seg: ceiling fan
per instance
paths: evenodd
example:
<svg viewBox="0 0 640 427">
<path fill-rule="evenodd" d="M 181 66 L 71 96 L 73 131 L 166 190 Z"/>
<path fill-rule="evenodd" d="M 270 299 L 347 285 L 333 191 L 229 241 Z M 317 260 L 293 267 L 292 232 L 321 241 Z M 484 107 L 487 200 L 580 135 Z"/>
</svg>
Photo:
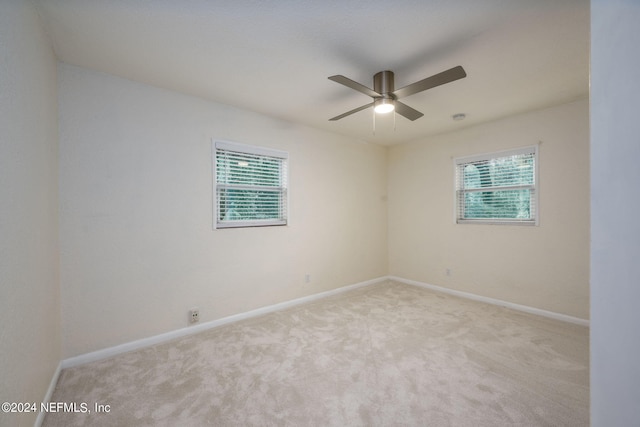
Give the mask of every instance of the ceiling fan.
<svg viewBox="0 0 640 427">
<path fill-rule="evenodd" d="M 373 98 L 373 102 L 354 109 L 328 120 L 335 121 L 373 106 L 376 113 L 387 113 L 395 110 L 399 114 L 413 121 L 423 116 L 423 113 L 416 110 L 399 101 L 399 99 L 438 86 L 466 77 L 466 73 L 462 66 L 457 66 L 404 87 L 396 90 L 394 88 L 394 73 L 391 71 L 381 71 L 374 75 L 373 90 L 342 75 L 335 75 L 327 78 L 331 80 L 346 86 L 360 92 Z"/>
</svg>

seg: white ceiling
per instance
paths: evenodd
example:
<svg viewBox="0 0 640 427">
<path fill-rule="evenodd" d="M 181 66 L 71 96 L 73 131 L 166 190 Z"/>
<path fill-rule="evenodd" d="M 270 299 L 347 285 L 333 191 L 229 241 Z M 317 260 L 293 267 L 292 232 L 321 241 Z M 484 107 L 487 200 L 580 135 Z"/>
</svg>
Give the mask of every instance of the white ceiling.
<svg viewBox="0 0 640 427">
<path fill-rule="evenodd" d="M 589 0 L 200 0 L 36 0 L 59 60 L 138 81 L 379 144 L 390 145 L 584 97 L 589 91 Z M 333 123 L 327 119 L 372 101 L 369 97 L 327 79 L 338 73 L 372 88 L 374 73 L 384 70 L 393 70 L 397 89 L 457 65 L 463 65 L 468 77 L 403 99 L 404 103 L 426 114 L 414 123 L 398 115 L 394 125 L 393 115 L 377 116 L 375 135 L 371 108 Z M 453 122 L 452 114 L 466 113 L 466 121 Z"/>
</svg>

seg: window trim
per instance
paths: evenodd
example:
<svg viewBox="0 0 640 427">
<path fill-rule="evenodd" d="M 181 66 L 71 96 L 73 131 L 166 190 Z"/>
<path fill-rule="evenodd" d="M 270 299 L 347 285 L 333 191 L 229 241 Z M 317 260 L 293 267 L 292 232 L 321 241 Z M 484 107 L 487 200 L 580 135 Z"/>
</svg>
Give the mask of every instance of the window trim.
<svg viewBox="0 0 640 427">
<path fill-rule="evenodd" d="M 264 147 L 238 143 L 234 142 L 214 139 L 212 142 L 212 167 L 213 174 L 212 178 L 213 182 L 212 200 L 213 214 L 213 229 L 222 229 L 279 226 L 287 226 L 289 221 L 288 166 L 289 152 Z M 219 200 L 218 191 L 222 188 L 230 188 L 229 184 L 219 184 L 217 181 L 217 154 L 219 150 L 230 151 L 245 154 L 276 158 L 281 159 L 283 163 L 284 170 L 281 171 L 281 187 L 277 187 L 284 198 L 284 208 L 283 206 L 284 219 L 250 220 L 218 220 L 219 216 Z"/>
<path fill-rule="evenodd" d="M 501 225 L 539 226 L 539 207 L 540 195 L 539 172 L 539 144 L 517 148 L 474 155 L 453 158 L 454 172 L 454 198 L 453 202 L 454 206 L 453 215 L 454 223 L 459 224 L 478 224 Z M 533 175 L 534 183 L 515 186 L 502 186 L 491 187 L 491 191 L 497 191 L 503 189 L 515 190 L 520 189 L 533 189 L 535 195 L 532 203 L 532 207 L 534 214 L 532 219 L 502 218 L 465 219 L 458 216 L 463 209 L 459 205 L 461 198 L 459 184 L 459 166 L 465 164 L 471 163 L 479 161 L 524 154 L 533 153 L 534 161 L 534 168 Z M 474 192 L 483 190 L 474 189 Z"/>
</svg>

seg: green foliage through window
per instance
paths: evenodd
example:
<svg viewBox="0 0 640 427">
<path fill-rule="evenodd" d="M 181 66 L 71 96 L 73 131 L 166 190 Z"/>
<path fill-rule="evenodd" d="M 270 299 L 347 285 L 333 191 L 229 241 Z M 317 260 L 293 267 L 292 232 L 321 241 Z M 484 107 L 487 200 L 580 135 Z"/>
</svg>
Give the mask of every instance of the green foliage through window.
<svg viewBox="0 0 640 427">
<path fill-rule="evenodd" d="M 227 227 L 269 225 L 285 225 L 287 220 L 287 187 L 286 179 L 287 155 L 283 153 L 254 147 L 235 145 L 231 146 L 227 143 L 216 143 L 215 160 L 216 200 L 216 223 L 218 228 Z"/>
<path fill-rule="evenodd" d="M 536 223 L 536 147 L 529 147 L 525 149 L 460 159 L 456 159 L 457 213 L 457 222 L 531 223 Z"/>
</svg>

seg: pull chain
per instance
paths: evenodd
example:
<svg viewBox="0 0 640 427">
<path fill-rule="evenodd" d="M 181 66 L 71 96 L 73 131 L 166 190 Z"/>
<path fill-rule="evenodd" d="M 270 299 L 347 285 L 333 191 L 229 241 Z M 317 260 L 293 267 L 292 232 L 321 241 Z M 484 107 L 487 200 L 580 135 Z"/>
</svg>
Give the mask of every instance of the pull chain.
<svg viewBox="0 0 640 427">
<path fill-rule="evenodd" d="M 376 127 L 376 114 L 374 109 L 373 111 L 373 135 L 375 135 Z"/>
<path fill-rule="evenodd" d="M 377 112 L 373 111 L 373 135 L 377 134 L 376 133 L 376 113 Z M 396 129 L 396 121 L 397 115 L 395 111 L 393 111 L 393 130 L 395 133 Z"/>
</svg>

